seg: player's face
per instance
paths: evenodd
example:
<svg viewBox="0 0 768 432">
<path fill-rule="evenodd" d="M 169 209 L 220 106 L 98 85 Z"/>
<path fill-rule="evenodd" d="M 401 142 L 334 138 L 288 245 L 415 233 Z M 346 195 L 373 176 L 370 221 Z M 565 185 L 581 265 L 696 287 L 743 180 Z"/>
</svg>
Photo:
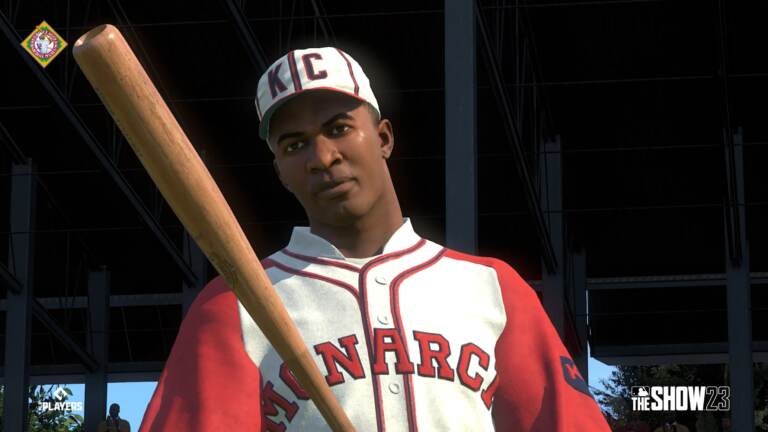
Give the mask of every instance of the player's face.
<svg viewBox="0 0 768 432">
<path fill-rule="evenodd" d="M 283 185 L 294 194 L 304 208 L 312 224 L 319 223 L 336 226 L 347 225 L 372 212 L 378 206 L 385 205 L 384 192 L 387 184 L 391 182 L 386 163 L 393 146 L 392 128 L 388 120 L 375 121 L 366 104 L 348 96 L 335 92 L 316 91 L 304 93 L 287 102 L 273 117 L 270 123 L 269 143 L 275 154 L 274 164 Z"/>
</svg>

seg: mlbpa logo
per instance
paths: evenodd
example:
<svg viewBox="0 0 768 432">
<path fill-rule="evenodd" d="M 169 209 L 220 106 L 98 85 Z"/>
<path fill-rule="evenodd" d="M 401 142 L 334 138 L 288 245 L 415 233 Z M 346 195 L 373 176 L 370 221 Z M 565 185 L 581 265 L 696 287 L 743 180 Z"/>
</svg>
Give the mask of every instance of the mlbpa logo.
<svg viewBox="0 0 768 432">
<path fill-rule="evenodd" d="M 633 386 L 630 390 L 633 411 L 730 411 L 730 387 L 726 386 Z"/>
<path fill-rule="evenodd" d="M 67 391 L 62 387 L 58 387 L 56 391 L 53 392 L 53 394 L 54 398 L 60 401 L 66 398 L 68 395 Z"/>
<path fill-rule="evenodd" d="M 83 411 L 84 405 L 82 401 L 73 402 L 65 400 L 70 396 L 72 396 L 72 392 L 61 386 L 51 393 L 55 402 L 44 401 L 40 403 L 39 409 L 43 411 L 61 411 L 65 412 L 72 411 Z"/>
</svg>

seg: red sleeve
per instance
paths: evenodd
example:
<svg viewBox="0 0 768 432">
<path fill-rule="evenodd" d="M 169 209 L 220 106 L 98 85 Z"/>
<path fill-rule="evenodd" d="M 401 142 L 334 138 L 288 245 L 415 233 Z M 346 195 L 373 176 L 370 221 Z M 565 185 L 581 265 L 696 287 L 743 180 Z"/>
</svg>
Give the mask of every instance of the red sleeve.
<svg viewBox="0 0 768 432">
<path fill-rule="evenodd" d="M 523 280 L 513 268 L 501 261 L 493 260 L 493 266 L 497 272 L 501 287 L 507 322 L 496 347 L 498 383 L 493 402 L 493 414 L 497 430 L 552 431 L 611 431 L 597 404 L 589 392 L 588 387 L 549 319 L 533 289 Z"/>
<path fill-rule="evenodd" d="M 526 283 L 512 267 L 500 260 L 467 255 L 451 250 L 447 256 L 480 264 L 494 268 L 498 277 L 507 320 L 495 349 L 497 378 L 489 387 L 488 392 L 493 392 L 492 412 L 496 431 L 591 432 L 611 431 L 597 404 L 589 392 L 587 384 L 579 372 L 532 288 Z"/>
<path fill-rule="evenodd" d="M 195 300 L 184 319 L 155 391 L 149 403 L 139 430 L 141 432 L 172 431 L 196 431 L 261 430 L 260 385 L 260 372 L 245 351 L 243 342 L 236 297 L 221 277 L 217 277 L 204 288 Z"/>
</svg>

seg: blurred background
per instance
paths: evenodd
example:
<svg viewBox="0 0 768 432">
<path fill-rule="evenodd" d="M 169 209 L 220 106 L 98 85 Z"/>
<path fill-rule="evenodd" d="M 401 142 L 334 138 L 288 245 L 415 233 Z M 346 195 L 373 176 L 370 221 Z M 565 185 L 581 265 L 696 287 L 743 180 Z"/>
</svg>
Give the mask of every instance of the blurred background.
<svg viewBox="0 0 768 432">
<path fill-rule="evenodd" d="M 302 208 L 275 178 L 270 151 L 258 137 L 254 98 L 258 77 L 274 59 L 292 49 L 333 44 L 351 54 L 367 70 L 383 114 L 393 121 L 396 143 L 390 166 L 403 209 L 421 235 L 459 250 L 506 259 L 538 292 L 544 306 L 616 430 L 652 430 L 675 415 L 632 413 L 628 388 L 634 385 L 731 385 L 732 409 L 724 413 L 677 413 L 678 421 L 692 430 L 766 430 L 768 324 L 768 228 L 759 221 L 768 216 L 768 125 L 768 59 L 763 55 L 768 7 L 764 2 L 632 0 L 476 0 L 352 2 L 329 0 L 246 1 L 2 0 L 0 10 L 0 242 L 0 347 L 4 394 L 2 420 L 7 430 L 46 429 L 24 389 L 69 383 L 86 406 L 67 431 L 104 419 L 108 403 L 136 404 L 129 419 L 136 429 L 188 306 L 215 272 L 169 209 L 71 56 L 77 37 L 97 25 L 110 22 L 121 30 L 221 187 L 258 255 L 264 257 L 284 246 L 294 225 L 307 224 Z M 19 44 L 44 20 L 70 45 L 43 69 Z M 588 376 L 590 356 L 597 367 L 604 384 Z M 148 383 L 122 392 L 112 391 L 118 383 Z"/>
</svg>

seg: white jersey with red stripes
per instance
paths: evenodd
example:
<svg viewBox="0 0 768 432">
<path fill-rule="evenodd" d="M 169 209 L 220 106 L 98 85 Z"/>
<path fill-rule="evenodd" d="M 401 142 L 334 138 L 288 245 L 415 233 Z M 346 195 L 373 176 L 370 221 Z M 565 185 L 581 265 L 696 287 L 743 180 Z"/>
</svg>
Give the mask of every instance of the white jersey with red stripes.
<svg viewBox="0 0 768 432">
<path fill-rule="evenodd" d="M 486 430 L 603 431 L 609 430 L 584 381 L 558 337 L 532 289 L 507 264 L 494 259 L 471 256 L 447 249 L 416 234 L 407 218 L 376 257 L 362 259 L 346 258 L 337 248 L 305 227 L 295 227 L 288 246 L 263 261 L 264 268 L 331 388 L 358 431 L 482 431 Z M 324 420 L 266 338 L 220 277 L 206 288 L 187 315 L 140 430 L 165 430 L 164 425 L 200 422 L 207 428 L 223 428 L 235 425 L 270 431 L 305 431 L 328 430 Z M 242 401 L 229 404 L 244 393 L 250 402 L 245 410 Z M 194 344 L 219 344 L 219 349 L 204 350 Z M 205 393 L 209 396 L 189 396 L 190 392 Z M 213 409 L 218 397 L 222 404 Z"/>
</svg>

